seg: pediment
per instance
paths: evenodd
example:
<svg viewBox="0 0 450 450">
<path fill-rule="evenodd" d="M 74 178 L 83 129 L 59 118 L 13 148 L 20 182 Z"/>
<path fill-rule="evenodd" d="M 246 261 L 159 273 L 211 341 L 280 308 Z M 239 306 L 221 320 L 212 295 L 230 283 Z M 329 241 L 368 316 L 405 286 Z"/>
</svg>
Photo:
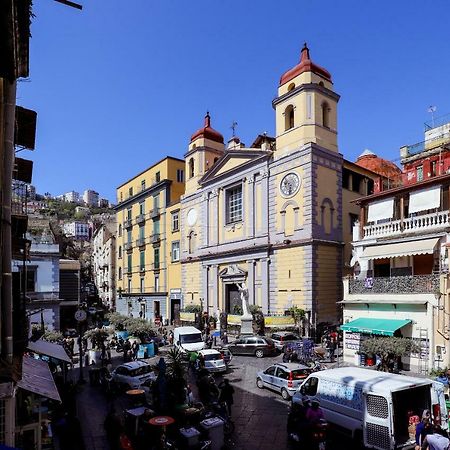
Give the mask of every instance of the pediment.
<svg viewBox="0 0 450 450">
<path fill-rule="evenodd" d="M 239 278 L 246 277 L 247 273 L 247 272 L 242 269 L 236 264 L 231 264 L 219 272 L 219 276 L 222 278 Z"/>
<path fill-rule="evenodd" d="M 271 152 L 248 149 L 243 149 L 239 150 L 230 150 L 225 153 L 208 172 L 204 175 L 200 181 L 200 184 L 206 183 L 217 177 L 220 177 L 238 171 L 242 168 L 246 167 L 254 162 L 259 161 L 270 156 Z"/>
</svg>

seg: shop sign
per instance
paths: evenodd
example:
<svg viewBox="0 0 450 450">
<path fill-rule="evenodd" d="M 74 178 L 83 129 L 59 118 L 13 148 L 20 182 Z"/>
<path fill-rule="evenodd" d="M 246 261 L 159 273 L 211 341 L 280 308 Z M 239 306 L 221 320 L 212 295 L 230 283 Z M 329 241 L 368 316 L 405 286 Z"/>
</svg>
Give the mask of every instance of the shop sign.
<svg viewBox="0 0 450 450">
<path fill-rule="evenodd" d="M 349 332 L 345 332 L 345 347 L 348 349 L 359 351 L 360 349 L 361 338 L 361 334 L 359 333 Z"/>
</svg>

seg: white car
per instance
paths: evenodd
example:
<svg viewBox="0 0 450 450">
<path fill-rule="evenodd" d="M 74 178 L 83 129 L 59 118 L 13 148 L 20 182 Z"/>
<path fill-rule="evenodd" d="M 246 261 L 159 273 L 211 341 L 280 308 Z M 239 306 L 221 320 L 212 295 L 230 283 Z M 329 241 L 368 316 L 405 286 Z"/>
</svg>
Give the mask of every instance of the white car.
<svg viewBox="0 0 450 450">
<path fill-rule="evenodd" d="M 147 363 L 143 361 L 134 361 L 128 363 L 122 364 L 112 371 L 112 380 L 120 386 L 125 386 L 131 389 L 139 388 L 143 383 L 149 380 L 155 381 L 157 377 L 151 366 Z"/>
<path fill-rule="evenodd" d="M 223 355 L 219 351 L 212 349 L 206 349 L 198 352 L 199 357 L 200 358 L 196 360 L 199 367 L 199 361 L 202 356 L 205 364 L 204 368 L 208 371 L 212 373 L 226 372 L 227 368 Z"/>
</svg>

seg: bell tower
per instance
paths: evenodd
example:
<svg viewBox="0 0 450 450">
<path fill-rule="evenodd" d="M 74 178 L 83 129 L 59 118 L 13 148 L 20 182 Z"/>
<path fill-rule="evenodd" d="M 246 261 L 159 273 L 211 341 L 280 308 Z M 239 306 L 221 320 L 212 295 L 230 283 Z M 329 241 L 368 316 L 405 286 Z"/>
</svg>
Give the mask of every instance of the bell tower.
<svg viewBox="0 0 450 450">
<path fill-rule="evenodd" d="M 278 91 L 278 95 L 272 102 L 276 115 L 276 150 L 274 154 L 275 160 L 311 142 L 332 151 L 338 152 L 337 139 L 337 104 L 340 96 L 334 92 L 330 72 L 311 61 L 309 49 L 305 43 L 302 50 L 299 63 L 281 76 Z"/>
<path fill-rule="evenodd" d="M 209 112 L 207 112 L 205 118 L 204 126 L 195 132 L 191 137 L 188 151 L 185 155 L 185 171 L 186 177 L 185 194 L 189 194 L 195 192 L 198 188 L 198 182 L 205 174 L 223 154 L 225 150 L 224 139 L 222 135 L 211 127 L 211 118 Z"/>
</svg>

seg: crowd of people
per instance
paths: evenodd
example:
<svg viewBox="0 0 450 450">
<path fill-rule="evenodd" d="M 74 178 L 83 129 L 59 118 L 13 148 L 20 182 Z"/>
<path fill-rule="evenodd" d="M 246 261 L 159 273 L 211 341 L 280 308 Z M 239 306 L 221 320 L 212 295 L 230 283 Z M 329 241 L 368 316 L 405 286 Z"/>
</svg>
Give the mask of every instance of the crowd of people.
<svg viewBox="0 0 450 450">
<path fill-rule="evenodd" d="M 430 411 L 424 409 L 421 420 L 416 426 L 415 437 L 416 446 L 415 444 L 415 450 L 449 450 L 450 444 L 448 433 L 438 425 L 432 423 Z"/>
</svg>

